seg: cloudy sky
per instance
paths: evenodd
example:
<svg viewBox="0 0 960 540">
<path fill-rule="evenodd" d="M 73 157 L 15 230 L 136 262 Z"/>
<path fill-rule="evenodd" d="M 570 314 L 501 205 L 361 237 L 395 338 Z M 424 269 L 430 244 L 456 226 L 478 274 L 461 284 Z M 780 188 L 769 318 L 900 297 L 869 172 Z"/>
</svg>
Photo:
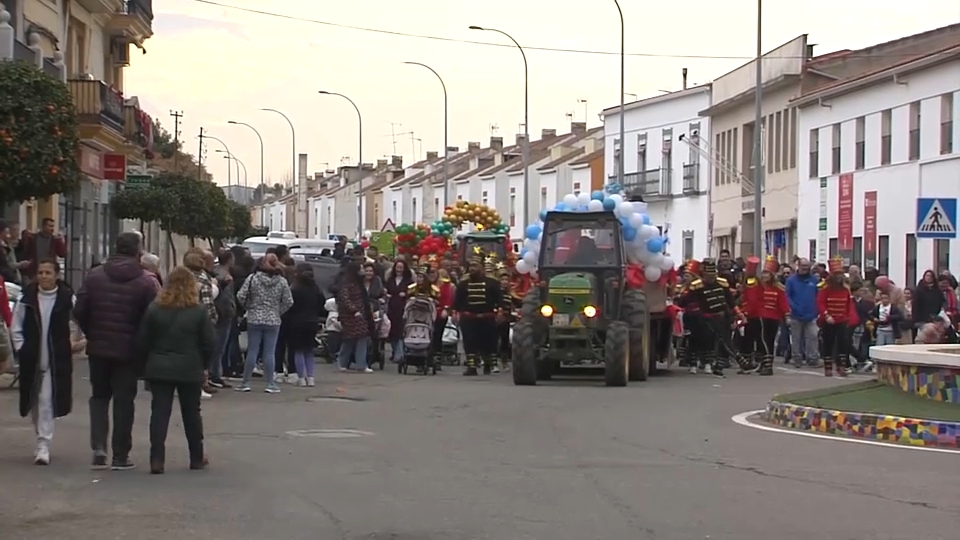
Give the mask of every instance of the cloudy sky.
<svg viewBox="0 0 960 540">
<path fill-rule="evenodd" d="M 136 55 L 126 73 L 126 93 L 140 96 L 143 107 L 171 129 L 170 110 L 183 111 L 181 131 L 189 152 L 196 153 L 199 127 L 224 141 L 249 170 L 249 184 L 254 186 L 260 177 L 259 141 L 250 129 L 227 124 L 228 120 L 247 122 L 258 128 L 265 141 L 265 179 L 273 184 L 291 173 L 291 133 L 281 116 L 257 110 L 271 107 L 287 113 L 296 127 L 296 151 L 308 154 L 310 172 L 358 160 L 358 120 L 352 106 L 341 98 L 319 95 L 318 90 L 344 93 L 356 102 L 363 116 L 363 161 L 372 162 L 392 154 L 403 155 L 405 164 L 443 146 L 442 90 L 429 70 L 403 64 L 404 60 L 427 63 L 444 78 L 449 96 L 449 145 L 464 148 L 469 140 L 487 142 L 492 133 L 510 141 L 523 129 L 523 63 L 517 48 L 489 45 L 510 43 L 501 35 L 467 29 L 471 25 L 500 29 L 512 35 L 522 46 L 619 53 L 619 21 L 614 1 L 578 2 L 567 0 L 354 0 L 348 3 L 325 0 L 283 0 L 269 3 L 246 0 L 167 0 L 155 3 L 154 37 L 146 43 L 147 55 Z M 626 28 L 626 92 L 643 97 L 681 88 L 681 68 L 688 68 L 691 83 L 705 83 L 739 66 L 755 53 L 756 0 L 682 0 L 671 2 L 621 0 Z M 836 49 L 863 47 L 960 21 L 960 3 L 956 0 L 765 0 L 763 40 L 766 51 L 807 32 L 819 55 Z M 531 134 L 550 127 L 566 133 L 571 119 L 599 126 L 598 112 L 619 101 L 619 55 L 528 50 Z M 227 184 L 227 160 L 210 150 L 206 162 L 220 184 Z"/>
</svg>

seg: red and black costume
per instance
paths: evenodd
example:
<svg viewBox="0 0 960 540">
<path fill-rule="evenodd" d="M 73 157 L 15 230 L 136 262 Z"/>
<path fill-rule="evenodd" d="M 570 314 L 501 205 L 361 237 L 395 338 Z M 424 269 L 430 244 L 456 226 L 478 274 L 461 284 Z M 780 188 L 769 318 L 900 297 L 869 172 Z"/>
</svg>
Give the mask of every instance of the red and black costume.
<svg viewBox="0 0 960 540">
<path fill-rule="evenodd" d="M 471 258 L 470 265 L 477 273 L 470 273 L 458 283 L 455 293 L 453 307 L 459 317 L 462 341 L 466 357 L 465 376 L 477 376 L 477 363 L 482 363 L 483 372 L 488 375 L 496 364 L 498 341 L 494 338 L 497 334 L 497 319 L 502 309 L 503 293 L 499 280 L 486 275 L 484 264 L 485 260 L 482 252 L 475 252 Z"/>
<path fill-rule="evenodd" d="M 696 373 L 698 368 L 702 368 L 705 354 L 711 341 L 709 332 L 704 328 L 701 313 L 699 302 L 691 293 L 690 288 L 693 282 L 700 279 L 701 270 L 699 261 L 692 259 L 685 263 L 683 282 L 679 289 L 675 303 L 682 311 L 681 315 L 683 330 L 683 335 L 678 348 L 678 355 L 681 359 L 681 365 L 689 368 L 691 373 Z"/>
<path fill-rule="evenodd" d="M 745 325 L 742 351 L 745 356 L 751 355 L 759 363 L 761 375 L 773 375 L 773 363 L 776 337 L 781 321 L 789 315 L 789 307 L 784 287 L 775 276 L 779 266 L 776 260 L 771 257 L 766 258 L 761 279 L 754 277 L 759 260 L 753 257 L 748 260 L 745 282 L 741 296 L 741 304 L 747 320 Z"/>
<path fill-rule="evenodd" d="M 830 276 L 820 283 L 817 298 L 819 321 L 821 325 L 822 349 L 825 376 L 832 376 L 835 363 L 838 376 L 846 376 L 851 363 L 849 358 L 851 341 L 850 324 L 856 318 L 854 301 L 851 292 L 845 283 L 842 259 L 834 258 L 829 261 Z"/>
</svg>

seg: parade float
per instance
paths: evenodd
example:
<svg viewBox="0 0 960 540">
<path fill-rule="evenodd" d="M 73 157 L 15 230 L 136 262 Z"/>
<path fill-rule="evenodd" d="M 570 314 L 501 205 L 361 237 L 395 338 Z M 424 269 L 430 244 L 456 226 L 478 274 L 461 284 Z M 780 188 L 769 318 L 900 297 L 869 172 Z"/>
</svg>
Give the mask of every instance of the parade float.
<svg viewBox="0 0 960 540">
<path fill-rule="evenodd" d="M 603 366 L 606 386 L 624 386 L 629 381 L 644 381 L 659 359 L 656 326 L 650 305 L 652 297 L 663 297 L 676 275 L 673 260 L 665 253 L 669 239 L 651 222 L 644 203 L 626 201 L 614 185 L 603 191 L 566 195 L 556 207 L 541 211 L 537 223 L 528 224 L 516 272 L 532 277 L 538 286 L 531 289 L 524 299 L 520 321 L 514 329 L 514 384 L 531 385 L 563 370 L 585 366 Z"/>
</svg>

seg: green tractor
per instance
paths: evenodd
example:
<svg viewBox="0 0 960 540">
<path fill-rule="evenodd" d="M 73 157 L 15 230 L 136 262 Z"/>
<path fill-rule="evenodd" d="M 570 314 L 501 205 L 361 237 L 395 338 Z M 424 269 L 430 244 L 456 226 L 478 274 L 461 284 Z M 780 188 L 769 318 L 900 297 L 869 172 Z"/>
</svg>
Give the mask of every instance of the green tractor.
<svg viewBox="0 0 960 540">
<path fill-rule="evenodd" d="M 507 235 L 489 232 L 480 231 L 458 235 L 458 241 L 457 252 L 459 260 L 462 264 L 466 265 L 475 247 L 480 247 L 484 254 L 494 255 L 497 261 L 505 261 L 509 248 L 509 239 Z"/>
<path fill-rule="evenodd" d="M 563 368 L 582 366 L 603 366 L 606 386 L 625 386 L 630 381 L 645 381 L 649 374 L 648 330 L 650 317 L 644 291 L 626 287 L 624 250 L 620 222 L 612 212 L 587 212 L 581 213 L 549 212 L 544 221 L 538 267 L 540 285 L 532 288 L 524 299 L 520 320 L 514 327 L 512 345 L 513 376 L 515 385 L 535 385 L 538 380 L 546 380 Z"/>
</svg>

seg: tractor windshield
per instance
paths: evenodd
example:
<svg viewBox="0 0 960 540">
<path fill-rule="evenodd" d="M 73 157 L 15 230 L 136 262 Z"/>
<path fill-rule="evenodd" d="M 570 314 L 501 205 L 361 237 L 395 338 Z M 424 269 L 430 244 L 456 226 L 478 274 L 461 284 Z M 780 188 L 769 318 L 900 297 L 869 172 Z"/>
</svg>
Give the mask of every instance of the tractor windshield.
<svg viewBox="0 0 960 540">
<path fill-rule="evenodd" d="M 541 249 L 544 257 L 542 266 L 591 266 L 602 267 L 619 266 L 621 262 L 619 251 L 619 237 L 612 218 L 586 222 L 579 220 L 575 221 L 555 220 L 548 223 L 542 239 Z"/>
<path fill-rule="evenodd" d="M 460 238 L 461 247 L 460 252 L 462 260 L 466 261 L 469 254 L 474 252 L 474 247 L 479 246 L 487 254 L 494 253 L 497 260 L 504 260 L 507 254 L 507 250 L 503 236 L 493 235 L 468 234 Z"/>
</svg>

